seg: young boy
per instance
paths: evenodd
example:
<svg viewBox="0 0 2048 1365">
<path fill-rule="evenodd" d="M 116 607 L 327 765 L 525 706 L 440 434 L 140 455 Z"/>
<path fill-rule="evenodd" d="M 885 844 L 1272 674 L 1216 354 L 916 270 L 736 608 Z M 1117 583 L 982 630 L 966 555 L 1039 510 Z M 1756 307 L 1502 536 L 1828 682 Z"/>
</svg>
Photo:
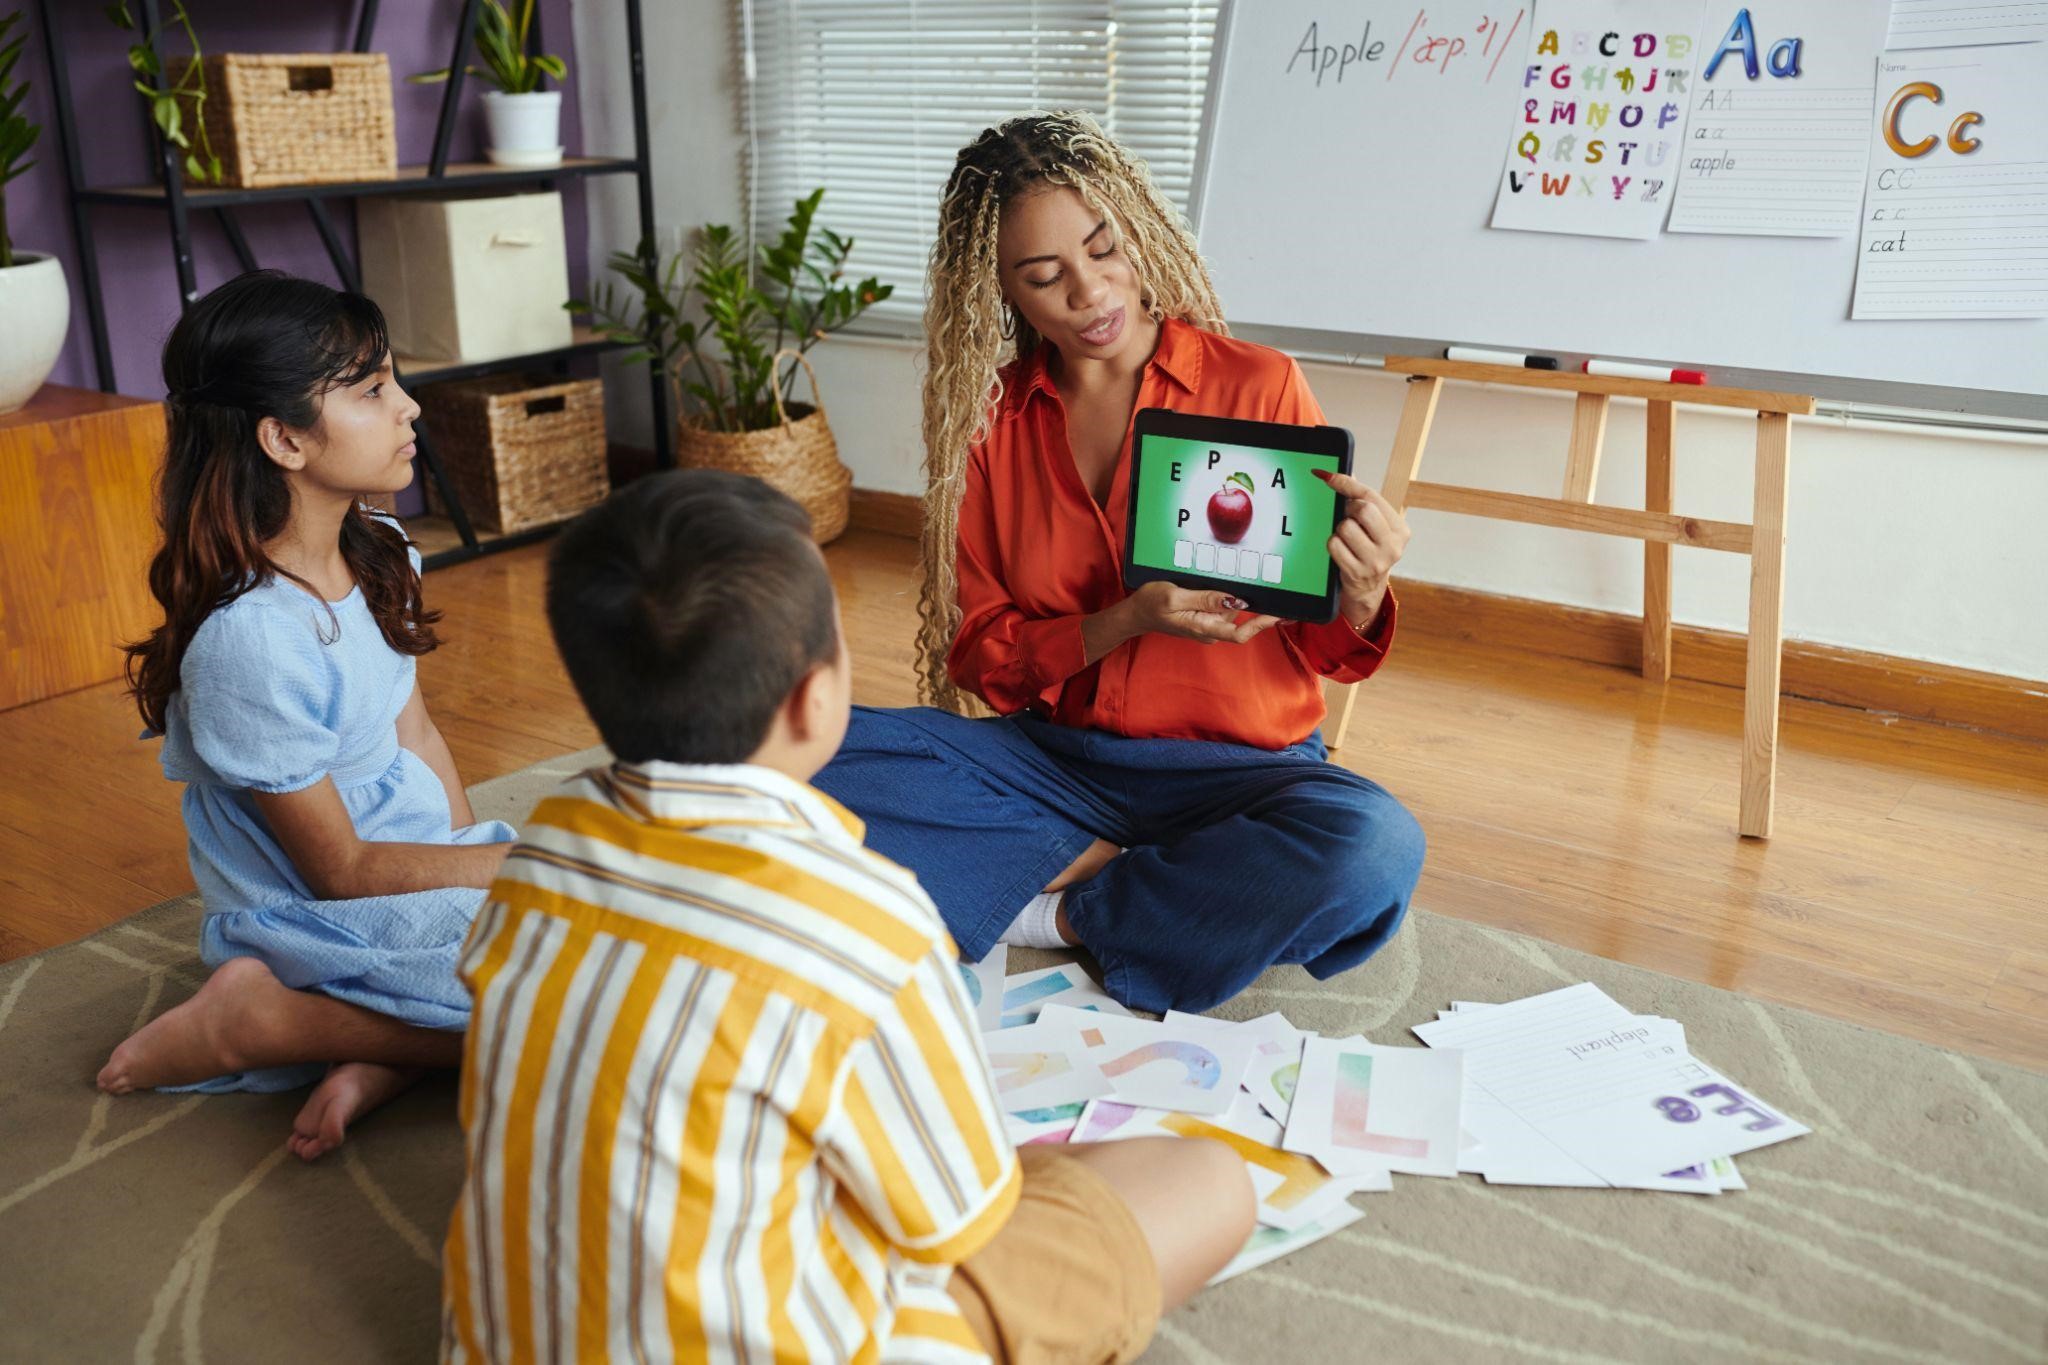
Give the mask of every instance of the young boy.
<svg viewBox="0 0 2048 1365">
<path fill-rule="evenodd" d="M 911 874 L 862 848 L 860 822 L 805 783 L 834 753 L 848 725 L 850 668 L 831 582 L 797 504 L 750 478 L 695 470 L 642 478 L 566 529 L 551 554 L 547 612 L 570 676 L 617 762 L 578 776 L 536 808 L 466 946 L 460 973 L 475 996 L 460 1103 L 469 1167 L 444 1250 L 445 1359 L 1127 1361 L 1142 1351 L 1162 1310 L 1191 1295 L 1234 1254 L 1250 1230 L 1254 1195 L 1241 1160 L 1221 1144 L 1150 1139 L 1085 1147 L 1012 1149 L 946 928 Z"/>
</svg>

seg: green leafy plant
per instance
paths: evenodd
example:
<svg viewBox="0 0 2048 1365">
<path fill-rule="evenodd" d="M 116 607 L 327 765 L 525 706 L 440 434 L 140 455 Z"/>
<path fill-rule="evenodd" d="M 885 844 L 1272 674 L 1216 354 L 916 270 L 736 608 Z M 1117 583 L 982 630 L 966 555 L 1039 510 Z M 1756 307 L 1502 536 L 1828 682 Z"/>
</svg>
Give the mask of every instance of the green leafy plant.
<svg viewBox="0 0 2048 1365">
<path fill-rule="evenodd" d="M 213 151 L 203 118 L 206 91 L 201 48 L 183 0 L 171 0 L 172 16 L 153 32 L 141 32 L 126 0 L 118 0 L 106 8 L 107 18 L 124 31 L 137 34 L 139 40 L 128 48 L 128 62 L 137 77 L 133 85 L 150 103 L 152 118 L 164 140 L 184 153 L 183 168 L 194 181 L 218 183 L 223 177 L 222 161 Z M 175 25 L 181 28 L 193 51 L 189 62 L 177 80 L 160 91 L 154 80 L 165 71 L 156 43 L 165 29 Z M 186 129 L 197 129 L 198 145 L 195 149 Z"/>
<path fill-rule="evenodd" d="M 465 67 L 466 73 L 490 81 L 506 94 L 534 93 L 542 89 L 544 77 L 551 76 L 558 82 L 566 80 L 566 67 L 560 56 L 545 54 L 529 55 L 527 51 L 535 0 L 524 0 L 516 22 L 500 0 L 485 0 L 477 16 L 476 45 L 485 67 Z M 408 77 L 412 83 L 431 83 L 447 81 L 451 71 L 444 69 Z"/>
<path fill-rule="evenodd" d="M 24 45 L 26 34 L 9 35 L 22 17 L 19 11 L 0 16 L 0 269 L 11 268 L 15 262 L 8 226 L 5 186 L 8 182 L 26 173 L 36 163 L 23 160 L 40 137 L 41 127 L 31 121 L 20 111 L 30 86 L 24 81 L 10 88 L 9 82 Z"/>
<path fill-rule="evenodd" d="M 751 275 L 745 247 L 729 225 L 704 225 L 690 244 L 663 258 L 653 242 L 644 240 L 634 252 L 615 252 L 608 263 L 628 288 L 623 291 L 607 279 L 594 286 L 589 300 L 572 300 L 565 307 L 588 315 L 606 338 L 634 347 L 629 360 L 659 360 L 670 379 L 678 410 L 702 427 L 731 433 L 776 426 L 775 393 L 787 403 L 793 395 L 797 364 L 778 365 L 776 356 L 787 347 L 802 353 L 894 292 L 872 276 L 855 284 L 842 283 L 854 242 L 814 222 L 824 191 L 820 189 L 796 203 L 783 233 L 774 243 L 761 246 Z M 693 298 L 702 320 L 689 316 Z"/>
</svg>

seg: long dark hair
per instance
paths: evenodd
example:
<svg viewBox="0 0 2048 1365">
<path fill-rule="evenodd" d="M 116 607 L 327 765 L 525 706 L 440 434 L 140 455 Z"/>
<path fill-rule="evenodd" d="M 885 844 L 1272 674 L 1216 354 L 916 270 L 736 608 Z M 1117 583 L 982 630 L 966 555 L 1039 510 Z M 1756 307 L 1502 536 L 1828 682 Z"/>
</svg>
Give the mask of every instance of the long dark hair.
<svg viewBox="0 0 2048 1365">
<path fill-rule="evenodd" d="M 129 685 L 146 726 L 161 733 L 187 646 L 208 614 L 279 575 L 304 583 L 272 560 L 265 547 L 285 529 L 292 508 L 286 473 L 267 456 L 257 438 L 258 423 L 268 416 L 297 431 L 316 428 L 326 391 L 359 383 L 380 367 L 389 348 L 382 311 L 366 297 L 270 270 L 243 274 L 202 298 L 185 313 L 166 342 L 162 365 L 168 396 L 168 440 L 158 484 L 158 514 L 164 540 L 149 569 L 150 590 L 164 610 L 164 622 L 145 639 L 125 646 Z M 403 534 L 356 504 L 341 525 L 340 550 L 386 642 L 399 653 L 422 656 L 439 644 L 432 627 L 440 614 L 425 612 Z"/>
</svg>

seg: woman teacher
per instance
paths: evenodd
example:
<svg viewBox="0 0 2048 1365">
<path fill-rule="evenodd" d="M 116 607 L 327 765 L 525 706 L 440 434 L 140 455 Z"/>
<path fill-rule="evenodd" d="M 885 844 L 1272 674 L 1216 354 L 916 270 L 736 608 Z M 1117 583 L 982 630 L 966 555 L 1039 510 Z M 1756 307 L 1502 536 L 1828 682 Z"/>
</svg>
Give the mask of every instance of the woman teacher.
<svg viewBox="0 0 2048 1365">
<path fill-rule="evenodd" d="M 1271 422 L 1320 425 L 1325 420 L 1297 365 L 1281 352 L 1232 338 L 1191 233 L 1140 163 L 1083 113 L 1024 116 L 988 130 L 960 153 L 944 194 L 927 295 L 923 430 L 927 454 L 919 672 L 926 709 L 857 709 L 843 750 L 816 783 L 867 821 L 869 846 L 914 870 L 943 913 L 966 959 L 980 959 L 995 942 L 1084 947 L 1101 965 L 1107 990 L 1133 1008 L 1203 1010 L 1235 995 L 1272 963 L 1296 963 L 1323 979 L 1360 963 L 1396 932 L 1419 875 L 1425 843 L 1415 819 L 1379 785 L 1324 760 L 1322 678 L 1355 684 L 1375 672 L 1392 642 L 1397 608 L 1387 581 L 1410 536 L 1404 516 L 1373 489 L 1345 475 L 1325 476 L 1349 507 L 1328 547 L 1342 580 L 1339 615 L 1324 625 L 1251 615 L 1230 595 L 1153 582 L 1128 595 L 1120 584 L 1132 417 L 1140 407 Z M 967 719 L 970 696 L 997 714 Z"/>
</svg>

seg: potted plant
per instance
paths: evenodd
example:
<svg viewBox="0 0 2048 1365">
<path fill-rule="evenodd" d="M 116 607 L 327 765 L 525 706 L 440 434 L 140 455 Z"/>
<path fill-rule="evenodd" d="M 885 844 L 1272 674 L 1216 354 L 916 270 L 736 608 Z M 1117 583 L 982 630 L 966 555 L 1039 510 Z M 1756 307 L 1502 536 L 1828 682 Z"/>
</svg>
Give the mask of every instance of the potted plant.
<svg viewBox="0 0 2048 1365">
<path fill-rule="evenodd" d="M 203 115 L 207 95 L 202 52 L 183 0 L 172 0 L 172 15 L 154 32 L 141 32 L 125 0 L 119 0 L 107 7 L 107 17 L 117 28 L 138 34 L 138 40 L 128 48 L 128 62 L 135 75 L 134 88 L 149 102 L 152 119 L 164 140 L 184 153 L 182 164 L 187 178 L 198 183 L 221 183 L 225 177 L 221 158 L 214 153 Z M 173 25 L 182 28 L 193 52 L 176 80 L 160 91 L 154 82 L 164 68 L 155 44 L 159 34 Z M 199 144 L 195 149 L 187 128 L 197 131 Z"/>
<path fill-rule="evenodd" d="M 42 131 L 21 112 L 29 89 L 27 83 L 9 84 L 25 43 L 25 34 L 15 32 L 21 18 L 19 11 L 0 16 L 0 319 L 6 319 L 0 330 L 0 414 L 16 411 L 28 403 L 53 369 L 67 335 L 70 300 L 67 281 L 60 261 L 53 255 L 16 252 L 9 234 L 6 209 L 6 185 L 34 166 L 26 158 Z"/>
<path fill-rule="evenodd" d="M 806 353 L 818 342 L 890 296 L 894 288 L 871 277 L 854 284 L 841 283 L 854 242 L 814 223 L 824 190 L 797 201 L 779 240 L 761 247 L 753 263 L 731 226 L 707 225 L 664 260 L 651 240 L 610 257 L 610 266 L 631 289 L 623 295 L 609 280 L 598 283 L 589 300 L 571 300 L 569 310 L 588 313 L 603 336 L 633 347 L 630 361 L 659 361 L 667 374 L 679 416 L 678 453 L 685 465 L 727 469 L 764 479 L 805 506 L 820 544 L 835 538 L 845 528 L 852 475 L 840 461 Z M 814 403 L 793 402 L 798 368 L 810 375 Z"/>
<path fill-rule="evenodd" d="M 535 0 L 523 0 L 516 21 L 500 0 L 484 0 L 477 19 L 476 46 L 484 67 L 465 67 L 466 72 L 497 86 L 483 95 L 489 134 L 487 155 L 494 164 L 527 169 L 560 165 L 563 149 L 560 138 L 561 91 L 542 89 L 545 79 L 566 80 L 566 67 L 559 55 L 527 53 Z M 417 83 L 447 81 L 451 72 L 445 69 L 408 78 Z"/>
</svg>

